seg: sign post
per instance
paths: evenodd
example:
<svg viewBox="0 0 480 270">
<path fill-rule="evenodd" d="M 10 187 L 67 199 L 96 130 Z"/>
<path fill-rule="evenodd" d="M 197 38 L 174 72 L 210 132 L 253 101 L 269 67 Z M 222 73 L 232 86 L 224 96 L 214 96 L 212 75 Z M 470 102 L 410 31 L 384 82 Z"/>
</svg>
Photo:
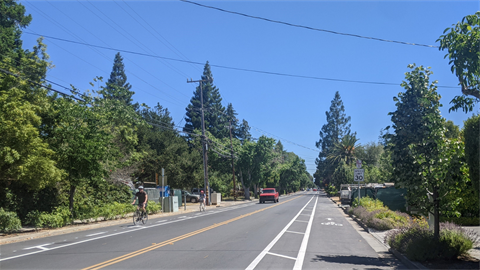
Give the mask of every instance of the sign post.
<svg viewBox="0 0 480 270">
<path fill-rule="evenodd" d="M 164 211 L 164 198 L 165 192 L 164 177 L 164 168 L 162 168 L 162 186 L 163 190 L 162 197 L 162 204 L 161 206 L 162 210 L 162 214 Z"/>
<path fill-rule="evenodd" d="M 356 163 L 357 169 L 354 170 L 354 181 L 358 183 L 358 203 L 360 203 L 360 182 L 363 182 L 364 180 L 364 169 L 361 169 L 362 165 L 362 161 L 358 159 L 357 159 Z"/>
</svg>

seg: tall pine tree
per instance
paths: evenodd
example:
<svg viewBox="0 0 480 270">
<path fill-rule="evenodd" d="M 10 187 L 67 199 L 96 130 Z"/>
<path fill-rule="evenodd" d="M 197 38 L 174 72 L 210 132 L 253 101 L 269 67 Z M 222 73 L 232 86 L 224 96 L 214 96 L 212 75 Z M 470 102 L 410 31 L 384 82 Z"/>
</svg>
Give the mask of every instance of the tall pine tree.
<svg viewBox="0 0 480 270">
<path fill-rule="evenodd" d="M 344 136 L 351 133 L 350 127 L 351 125 L 349 124 L 351 117 L 346 115 L 344 106 L 338 91 L 337 91 L 334 98 L 331 102 L 330 110 L 325 112 L 327 123 L 323 125 L 319 133 L 320 138 L 318 142 L 316 142 L 316 147 L 320 149 L 319 157 L 316 159 L 317 169 L 314 175 L 315 177 L 315 181 L 319 186 L 321 181 L 328 184 L 335 169 L 335 165 L 328 161 L 327 157 L 332 150 L 335 144 L 339 143 Z M 352 136 L 356 136 L 355 132 Z"/>
<path fill-rule="evenodd" d="M 228 123 L 225 110 L 221 103 L 222 99 L 218 88 L 211 82 L 204 81 L 206 82 L 202 82 L 203 101 L 204 113 L 205 129 L 209 131 L 215 138 L 223 138 L 229 136 L 228 129 L 224 128 Z M 192 132 L 196 129 L 201 130 L 201 103 L 200 86 L 197 86 L 194 95 L 186 109 L 185 125 L 183 130 L 186 132 Z M 202 78 L 202 80 L 213 79 L 208 60 L 204 67 Z"/>
<path fill-rule="evenodd" d="M 244 143 L 252 140 L 252 137 L 250 133 L 250 129 L 251 129 L 248 123 L 244 118 L 242 121 L 242 123 L 239 127 L 239 137 L 238 137 L 241 141 L 243 146 Z"/>
<path fill-rule="evenodd" d="M 125 73 L 125 69 L 122 56 L 118 52 L 115 56 L 114 61 L 113 68 L 103 94 L 105 98 L 112 99 L 120 100 L 125 104 L 129 106 L 132 105 L 132 101 L 133 101 L 132 97 L 134 93 L 131 89 L 132 87 L 127 81 L 127 77 Z"/>
<path fill-rule="evenodd" d="M 239 139 L 240 137 L 239 125 L 239 121 L 236 116 L 237 114 L 231 103 L 229 103 L 226 110 L 227 120 L 228 121 L 230 122 L 231 121 L 232 128 L 231 133 L 232 131 L 232 138 L 234 138 Z"/>
</svg>

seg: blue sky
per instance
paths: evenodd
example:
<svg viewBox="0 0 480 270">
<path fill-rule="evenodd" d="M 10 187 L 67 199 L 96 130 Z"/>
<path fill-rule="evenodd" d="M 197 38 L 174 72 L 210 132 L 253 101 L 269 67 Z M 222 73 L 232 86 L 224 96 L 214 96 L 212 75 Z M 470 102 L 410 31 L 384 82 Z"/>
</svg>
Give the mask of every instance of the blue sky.
<svg viewBox="0 0 480 270">
<path fill-rule="evenodd" d="M 247 120 L 252 127 L 251 134 L 258 139 L 262 134 L 281 140 L 286 150 L 294 152 L 306 161 L 308 170 L 312 175 L 315 171 L 316 143 L 319 138 L 319 131 L 326 122 L 325 114 L 336 91 L 341 94 L 347 116 L 351 116 L 351 129 L 356 132 L 361 144 L 378 141 L 379 131 L 392 123 L 388 114 L 396 109 L 392 98 L 404 89 L 399 86 L 410 63 L 432 67 L 433 74 L 431 80 L 439 80 L 438 86 L 456 87 L 459 81 L 451 72 L 444 52 L 434 48 L 397 44 L 303 29 L 230 14 L 178 1 L 20 1 L 33 17 L 32 23 L 24 31 L 36 34 L 140 53 L 202 63 L 198 65 L 126 53 L 122 53 L 129 82 L 135 91 L 134 100 L 152 107 L 158 102 L 169 110 L 176 124 L 184 126 L 185 107 L 189 104 L 196 85 L 187 83 L 187 79 L 200 79 L 206 60 L 211 64 L 215 84 L 219 89 L 225 106 L 231 102 L 239 118 Z M 196 1 L 203 4 L 265 18 L 322 29 L 377 38 L 438 46 L 436 41 L 446 28 L 479 10 L 479 1 Z M 50 59 L 56 67 L 48 72 L 48 79 L 66 86 L 73 85 L 82 90 L 93 89 L 89 84 L 95 76 L 109 77 L 116 51 L 94 48 L 45 37 Z M 462 127 L 464 122 L 473 113 L 448 112 L 450 100 L 460 93 L 460 88 L 440 88 L 443 117 Z M 333 79 L 390 83 L 396 85 L 386 85 L 345 82 L 272 75 L 221 68 L 214 65 L 279 73 Z M 33 48 L 38 35 L 23 33 L 24 48 Z"/>
</svg>

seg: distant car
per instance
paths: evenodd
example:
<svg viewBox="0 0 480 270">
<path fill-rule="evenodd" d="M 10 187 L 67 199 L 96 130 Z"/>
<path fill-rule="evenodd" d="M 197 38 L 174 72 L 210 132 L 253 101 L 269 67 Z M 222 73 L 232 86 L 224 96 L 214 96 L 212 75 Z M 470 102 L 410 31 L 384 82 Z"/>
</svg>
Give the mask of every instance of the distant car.
<svg viewBox="0 0 480 270">
<path fill-rule="evenodd" d="M 279 201 L 279 194 L 276 190 L 275 188 L 264 188 L 261 194 L 260 193 L 259 203 L 265 203 L 265 201 L 272 201 L 275 203 Z"/>
<path fill-rule="evenodd" d="M 182 191 L 182 201 L 184 201 L 185 200 L 183 199 L 186 195 L 186 201 L 189 202 L 195 203 L 199 201 L 200 196 L 198 195 L 192 194 L 187 191 L 183 190 Z"/>
<path fill-rule="evenodd" d="M 204 189 L 202 188 L 192 188 L 191 194 L 198 195 L 200 195 L 200 191 Z M 214 191 L 211 187 L 210 189 L 210 193 L 214 193 Z"/>
<path fill-rule="evenodd" d="M 317 189 L 315 188 L 313 188 L 313 191 L 317 191 Z"/>
</svg>

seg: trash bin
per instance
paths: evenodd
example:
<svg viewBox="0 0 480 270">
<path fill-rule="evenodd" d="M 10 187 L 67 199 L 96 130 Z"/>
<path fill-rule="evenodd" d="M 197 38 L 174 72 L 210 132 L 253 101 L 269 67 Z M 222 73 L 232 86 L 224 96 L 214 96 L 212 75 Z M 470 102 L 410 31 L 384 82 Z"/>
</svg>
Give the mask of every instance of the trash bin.
<svg viewBox="0 0 480 270">
<path fill-rule="evenodd" d="M 177 198 L 179 206 L 183 205 L 182 204 L 182 193 L 180 189 L 174 189 L 173 192 L 173 196 L 177 197 L 178 199 Z"/>
</svg>

